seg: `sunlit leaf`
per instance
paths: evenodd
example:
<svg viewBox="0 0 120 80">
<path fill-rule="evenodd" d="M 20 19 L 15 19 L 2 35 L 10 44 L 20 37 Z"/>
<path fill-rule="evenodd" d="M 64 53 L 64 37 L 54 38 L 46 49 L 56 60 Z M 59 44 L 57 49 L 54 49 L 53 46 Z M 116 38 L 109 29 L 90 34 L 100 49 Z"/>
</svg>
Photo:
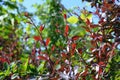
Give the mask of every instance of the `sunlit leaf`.
<svg viewBox="0 0 120 80">
<path fill-rule="evenodd" d="M 78 22 L 78 18 L 74 16 L 72 16 L 68 18 L 67 21 L 72 24 L 74 24 Z"/>
<path fill-rule="evenodd" d="M 29 34 L 30 34 L 30 28 L 31 30 L 30 26 L 27 26 L 26 29 L 26 33 Z"/>
<path fill-rule="evenodd" d="M 38 71 L 40 72 L 44 70 L 45 61 L 42 61 L 38 67 L 37 70 Z"/>
<path fill-rule="evenodd" d="M 25 0 L 19 0 L 20 3 L 24 1 Z"/>
<path fill-rule="evenodd" d="M 10 0 L 14 2 L 17 0 Z"/>
<path fill-rule="evenodd" d="M 92 18 L 92 14 L 90 13 L 86 13 L 88 14 L 81 13 L 81 15 L 80 16 L 83 21 L 87 21 L 87 19 L 91 20 Z"/>
<path fill-rule="evenodd" d="M 85 17 L 90 20 L 92 18 L 92 14 L 91 13 L 87 13 L 89 14 Z"/>
<path fill-rule="evenodd" d="M 85 14 L 81 13 L 80 18 L 81 16 L 81 19 L 85 20 L 86 18 Z"/>
</svg>

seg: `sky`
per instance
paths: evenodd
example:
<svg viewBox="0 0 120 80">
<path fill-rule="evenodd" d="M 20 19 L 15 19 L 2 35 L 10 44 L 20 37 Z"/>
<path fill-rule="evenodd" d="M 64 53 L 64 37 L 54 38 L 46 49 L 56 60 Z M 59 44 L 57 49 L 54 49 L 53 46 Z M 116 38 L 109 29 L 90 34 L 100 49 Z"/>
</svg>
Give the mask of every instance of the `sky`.
<svg viewBox="0 0 120 80">
<path fill-rule="evenodd" d="M 81 8 L 82 8 L 87 5 L 85 2 L 83 4 L 81 0 L 62 0 L 62 4 L 67 8 L 68 8 L 68 9 L 73 7 L 78 6 Z M 23 4 L 27 9 L 29 12 L 33 12 L 34 11 L 34 7 L 33 9 L 32 4 L 39 3 L 37 4 L 41 4 L 46 0 L 24 0 Z"/>
<path fill-rule="evenodd" d="M 90 7 L 90 3 L 84 2 L 81 1 L 83 0 L 61 0 L 61 1 L 65 8 L 66 7 L 68 9 L 75 7 L 80 7 L 78 8 L 83 9 L 84 6 L 87 10 L 94 12 L 93 11 L 95 12 L 95 9 L 93 9 Z M 45 1 L 47 0 L 24 0 L 23 4 L 27 9 L 28 12 L 34 12 L 35 10 L 32 6 L 32 4 L 38 3 L 36 4 L 41 4 Z M 93 16 L 95 24 L 96 23 L 98 22 L 98 18 L 95 16 Z M 78 12 L 80 11 L 77 11 L 78 15 L 79 13 Z"/>
</svg>

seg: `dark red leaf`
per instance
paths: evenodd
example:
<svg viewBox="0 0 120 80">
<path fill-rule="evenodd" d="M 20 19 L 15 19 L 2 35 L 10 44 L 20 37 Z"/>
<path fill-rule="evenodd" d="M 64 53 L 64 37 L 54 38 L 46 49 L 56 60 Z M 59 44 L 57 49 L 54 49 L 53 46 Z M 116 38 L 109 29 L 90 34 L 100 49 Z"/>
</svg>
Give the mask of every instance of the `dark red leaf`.
<svg viewBox="0 0 120 80">
<path fill-rule="evenodd" d="M 85 29 L 87 32 L 91 32 L 89 28 L 90 27 L 86 27 Z"/>
<path fill-rule="evenodd" d="M 35 47 L 33 50 L 32 48 L 32 53 L 30 54 L 35 55 L 36 51 Z"/>
<path fill-rule="evenodd" d="M 107 8 L 103 7 L 101 9 L 103 13 L 107 10 L 105 9 Z"/>
<path fill-rule="evenodd" d="M 65 70 L 65 66 L 63 65 L 61 65 L 61 68 L 58 70 L 62 72 Z"/>
<path fill-rule="evenodd" d="M 33 36 L 34 40 L 38 41 L 41 40 L 42 40 L 40 36 L 34 36 L 34 38 Z"/>
<path fill-rule="evenodd" d="M 101 61 L 102 62 L 99 62 L 100 67 L 101 66 L 105 66 L 105 63 Z"/>
<path fill-rule="evenodd" d="M 112 2 L 115 2 L 115 0 L 112 0 Z"/>
<path fill-rule="evenodd" d="M 59 80 L 59 77 L 53 77 L 55 78 L 50 78 L 50 80 Z"/>
<path fill-rule="evenodd" d="M 95 25 L 92 24 L 91 23 L 90 28 L 96 28 L 98 25 L 93 24 Z"/>
<path fill-rule="evenodd" d="M 85 76 L 88 74 L 88 71 L 86 70 L 80 75 Z"/>
<path fill-rule="evenodd" d="M 101 18 L 100 22 L 99 20 L 99 24 L 102 24 L 104 22 L 104 18 Z"/>
<path fill-rule="evenodd" d="M 80 75 L 80 73 L 77 73 L 76 76 L 75 80 L 79 80 L 78 79 Z"/>
<path fill-rule="evenodd" d="M 50 41 L 50 38 L 47 38 L 46 41 L 46 45 L 47 47 Z"/>
<path fill-rule="evenodd" d="M 86 24 L 89 25 L 90 25 L 90 20 L 87 18 Z"/>
<path fill-rule="evenodd" d="M 48 58 L 43 56 L 38 56 L 38 59 L 44 60 L 48 61 Z"/>
<path fill-rule="evenodd" d="M 67 19 L 67 15 L 65 13 L 64 15 L 64 19 Z"/>
<path fill-rule="evenodd" d="M 101 67 L 98 72 L 99 76 L 103 71 L 103 69 Z"/>
<path fill-rule="evenodd" d="M 73 36 L 72 39 L 72 41 L 77 40 L 81 37 L 79 36 Z"/>
<path fill-rule="evenodd" d="M 5 63 L 3 62 L 7 62 L 8 61 L 4 58 L 0 57 L 0 62 Z"/>
<path fill-rule="evenodd" d="M 98 8 L 94 14 L 98 15 L 99 16 L 100 16 Z"/>
<path fill-rule="evenodd" d="M 41 32 L 43 31 L 44 27 L 41 25 L 39 29 Z"/>
<path fill-rule="evenodd" d="M 62 52 L 62 57 L 66 58 L 67 56 L 67 54 L 63 53 Z"/>
<path fill-rule="evenodd" d="M 82 53 L 82 48 L 78 48 L 78 51 L 81 55 Z"/>
</svg>

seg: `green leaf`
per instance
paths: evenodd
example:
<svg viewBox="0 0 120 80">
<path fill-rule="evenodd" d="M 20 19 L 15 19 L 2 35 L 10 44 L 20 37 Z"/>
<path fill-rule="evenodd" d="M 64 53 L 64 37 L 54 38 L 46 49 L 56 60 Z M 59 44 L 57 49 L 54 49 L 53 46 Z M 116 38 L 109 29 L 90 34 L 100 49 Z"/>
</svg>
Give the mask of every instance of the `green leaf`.
<svg viewBox="0 0 120 80">
<path fill-rule="evenodd" d="M 92 14 L 90 13 L 84 14 L 82 12 L 80 16 L 82 20 L 86 21 L 87 19 L 91 19 L 92 18 Z"/>
<path fill-rule="evenodd" d="M 18 75 L 20 74 L 16 73 L 12 75 L 11 78 L 12 80 L 20 76 Z"/>
<path fill-rule="evenodd" d="M 74 16 L 72 16 L 68 18 L 67 21 L 72 24 L 74 24 L 78 22 L 78 18 Z"/>
<path fill-rule="evenodd" d="M 16 68 L 17 66 L 15 62 L 12 62 L 10 65 L 11 70 L 14 72 L 18 71 L 17 70 Z"/>
<path fill-rule="evenodd" d="M 86 18 L 85 14 L 81 13 L 80 18 L 81 16 L 81 19 L 85 20 Z"/>
<path fill-rule="evenodd" d="M 56 66 L 56 70 L 59 70 L 61 67 L 61 65 L 59 64 L 57 65 Z"/>
<path fill-rule="evenodd" d="M 4 48 L 0 46 L 0 50 L 2 50 Z"/>
<path fill-rule="evenodd" d="M 11 71 L 10 70 L 10 65 L 9 67 L 8 63 L 4 63 L 5 73 L 4 71 L 5 76 L 8 76 L 9 75 Z"/>
<path fill-rule="evenodd" d="M 30 33 L 31 28 L 29 24 L 26 28 L 26 33 L 29 34 L 30 34 Z"/>
<path fill-rule="evenodd" d="M 4 75 L 4 72 L 0 71 L 0 76 Z"/>
<path fill-rule="evenodd" d="M 29 68 L 32 72 L 36 71 L 36 66 L 32 64 L 31 65 L 30 63 Z"/>
<path fill-rule="evenodd" d="M 40 72 L 44 70 L 45 61 L 42 61 L 38 68 L 37 69 L 38 72 Z"/>
<path fill-rule="evenodd" d="M 17 0 L 12 0 L 10 1 L 15 2 Z"/>
<path fill-rule="evenodd" d="M 92 13 L 88 14 L 86 18 L 91 19 L 92 18 L 92 14 L 90 14 Z"/>
<path fill-rule="evenodd" d="M 26 59 L 26 61 L 23 67 L 24 69 L 24 71 L 26 71 L 28 66 L 28 60 L 30 59 Z"/>
<path fill-rule="evenodd" d="M 19 0 L 20 4 L 21 3 L 25 0 Z"/>
</svg>

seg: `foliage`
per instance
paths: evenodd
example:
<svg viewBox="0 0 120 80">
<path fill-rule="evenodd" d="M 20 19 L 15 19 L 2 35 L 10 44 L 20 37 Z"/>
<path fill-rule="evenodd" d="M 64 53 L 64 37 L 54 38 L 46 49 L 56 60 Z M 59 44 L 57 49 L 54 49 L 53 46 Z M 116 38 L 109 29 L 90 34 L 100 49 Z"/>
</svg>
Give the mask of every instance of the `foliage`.
<svg viewBox="0 0 120 80">
<path fill-rule="evenodd" d="M 42 4 L 36 4 L 32 5 L 36 8 L 36 13 L 30 13 L 25 11 L 24 7 L 22 5 L 23 0 L 15 1 L 17 0 L 4 1 L 0 0 L 0 4 L 4 5 L 0 7 L 0 33 L 1 31 L 0 40 L 0 79 L 5 80 L 14 79 L 12 80 L 21 79 L 35 79 L 56 80 L 60 79 L 71 80 L 119 80 L 120 76 L 120 67 L 119 69 L 120 63 L 120 47 L 119 49 L 120 41 L 120 35 L 119 31 L 120 21 L 120 6 L 115 3 L 120 1 L 113 0 L 109 1 L 105 0 L 84 0 L 90 2 L 91 2 L 91 7 L 94 7 L 96 11 L 94 12 L 90 12 L 84 8 L 79 11 L 82 13 L 75 13 L 74 10 L 69 10 L 64 7 L 60 0 L 47 0 Z M 96 25 L 93 21 L 94 21 L 93 16 L 97 16 L 99 20 Z M 39 22 L 37 25 L 33 17 L 36 16 L 39 18 Z"/>
</svg>

